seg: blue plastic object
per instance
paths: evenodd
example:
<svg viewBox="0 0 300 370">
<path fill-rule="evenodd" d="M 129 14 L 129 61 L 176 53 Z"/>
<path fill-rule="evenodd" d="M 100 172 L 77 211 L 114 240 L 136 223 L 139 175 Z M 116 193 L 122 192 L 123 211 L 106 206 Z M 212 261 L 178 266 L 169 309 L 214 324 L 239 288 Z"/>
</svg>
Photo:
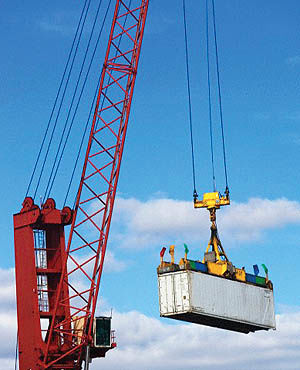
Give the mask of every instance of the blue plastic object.
<svg viewBox="0 0 300 370">
<path fill-rule="evenodd" d="M 255 276 L 257 276 L 259 272 L 259 270 L 258 265 L 253 265 L 253 268 Z"/>
<path fill-rule="evenodd" d="M 195 267 L 197 271 L 206 272 L 208 272 L 207 265 L 200 262 L 195 261 Z"/>
<path fill-rule="evenodd" d="M 249 282 L 250 282 L 255 284 L 256 282 L 256 275 L 246 273 L 246 281 Z"/>
</svg>

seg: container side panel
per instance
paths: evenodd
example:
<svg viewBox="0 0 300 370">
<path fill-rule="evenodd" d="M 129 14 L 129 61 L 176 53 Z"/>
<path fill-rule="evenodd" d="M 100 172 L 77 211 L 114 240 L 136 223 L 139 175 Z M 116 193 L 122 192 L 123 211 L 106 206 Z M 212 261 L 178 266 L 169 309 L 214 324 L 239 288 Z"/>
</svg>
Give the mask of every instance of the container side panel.
<svg viewBox="0 0 300 370">
<path fill-rule="evenodd" d="M 273 328 L 275 327 L 274 309 L 273 292 L 268 289 L 213 276 L 200 273 L 190 272 L 191 276 L 191 282 L 192 296 L 191 303 L 193 311 L 205 312 L 207 314 L 222 317 L 239 321 L 251 323 Z"/>
<path fill-rule="evenodd" d="M 187 313 L 193 316 L 193 322 L 195 322 L 195 314 L 202 317 L 199 323 L 205 323 L 204 316 L 234 323 L 242 323 L 245 325 L 252 326 L 255 330 L 276 328 L 274 309 L 273 291 L 265 288 L 206 274 L 200 272 L 188 271 L 180 271 L 176 272 L 159 275 L 160 314 L 168 316 L 174 314 L 174 319 L 176 315 Z M 243 332 L 249 332 L 248 327 Z M 225 327 L 230 329 L 230 324 Z M 212 325 L 208 323 L 207 325 L 214 326 L 219 325 Z"/>
</svg>

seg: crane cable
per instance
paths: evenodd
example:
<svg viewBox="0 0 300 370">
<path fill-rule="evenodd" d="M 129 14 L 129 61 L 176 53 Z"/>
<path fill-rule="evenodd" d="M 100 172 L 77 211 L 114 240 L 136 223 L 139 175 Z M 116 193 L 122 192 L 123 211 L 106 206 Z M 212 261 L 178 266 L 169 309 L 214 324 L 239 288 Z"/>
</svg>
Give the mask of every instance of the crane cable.
<svg viewBox="0 0 300 370">
<path fill-rule="evenodd" d="M 217 40 L 216 21 L 215 2 L 212 0 L 212 8 L 213 20 L 214 38 L 215 50 L 216 58 L 217 80 L 218 89 L 219 107 L 220 120 L 222 137 L 223 155 L 224 170 L 226 186 L 226 192 L 228 192 L 229 194 L 228 179 L 227 167 L 226 154 L 225 145 L 224 124 L 223 119 L 222 98 L 221 90 L 220 75 L 219 66 L 218 45 Z"/>
<path fill-rule="evenodd" d="M 73 115 L 64 141 L 63 148 L 62 145 L 64 136 L 73 106 L 85 64 L 90 47 L 96 24 L 98 19 L 100 8 L 102 4 L 102 0 L 100 0 L 98 6 L 90 35 L 81 66 L 72 98 L 71 104 L 69 108 L 67 117 L 65 123 L 63 133 L 57 149 L 56 155 L 51 171 L 48 181 L 44 197 L 44 200 L 50 196 L 50 193 L 53 187 L 56 176 L 64 153 L 74 122 L 81 99 L 84 91 L 89 74 L 98 46 L 110 5 L 110 1 L 107 9 L 94 48 L 81 89 Z M 60 156 L 59 153 L 62 146 Z"/>
<path fill-rule="evenodd" d="M 74 178 L 75 173 L 78 163 L 82 148 L 83 144 L 86 134 L 89 122 L 94 109 L 94 105 L 96 100 L 100 84 L 101 76 L 101 74 L 100 74 L 95 91 L 93 99 L 87 120 L 85 126 L 77 154 L 74 164 L 71 177 L 68 186 L 64 201 L 64 206 L 66 205 L 71 186 Z M 119 39 L 115 56 L 117 56 L 123 36 L 123 34 L 122 34 Z M 111 80 L 111 76 L 109 76 L 106 89 L 105 90 L 104 96 L 106 96 L 106 93 Z M 128 18 L 128 14 L 126 14 L 122 27 L 124 28 L 126 24 Z M 106 12 L 105 17 L 106 18 L 109 9 L 111 4 L 111 0 L 109 0 L 109 4 Z M 101 105 L 100 111 L 102 110 L 104 103 L 105 99 L 103 99 Z M 75 208 L 76 196 L 78 194 L 75 194 L 74 204 L 73 205 L 73 209 Z M 128 8 L 132 7 L 131 6 L 132 0 L 130 0 L 129 3 Z M 96 130 L 100 118 L 98 117 L 96 125 Z"/>
<path fill-rule="evenodd" d="M 53 116 L 53 114 L 57 104 L 58 97 L 61 91 L 62 86 L 66 76 L 66 73 L 70 63 L 71 57 L 77 37 L 78 35 L 78 40 L 75 49 L 73 57 L 67 78 L 58 109 L 57 115 L 52 130 L 42 165 L 40 173 L 38 178 L 36 187 L 34 193 L 33 198 L 35 198 L 37 192 L 40 185 L 41 180 L 42 176 L 49 153 L 54 134 L 57 124 L 58 119 L 66 92 L 70 80 L 70 76 L 74 65 L 75 58 L 77 54 L 78 48 L 81 38 L 84 25 L 91 0 L 87 3 L 88 0 L 86 0 L 85 4 L 84 4 L 78 24 L 71 48 L 65 68 L 61 81 L 60 85 L 48 123 L 46 131 L 44 137 L 35 166 L 34 171 L 31 177 L 33 179 L 37 164 L 39 160 L 45 141 Z M 81 24 L 83 16 L 84 18 L 83 23 Z M 29 192 L 29 185 L 28 190 Z"/>
<path fill-rule="evenodd" d="M 213 139 L 212 120 L 212 107 L 211 86 L 211 79 L 210 62 L 209 53 L 210 55 L 209 42 L 209 21 L 208 4 L 208 0 L 206 0 L 206 46 L 207 68 L 207 72 L 208 94 L 209 116 L 209 121 L 210 141 L 211 157 L 213 185 L 213 191 L 216 192 L 216 179 L 215 174 L 214 155 Z"/>
<path fill-rule="evenodd" d="M 193 194 L 194 199 L 197 198 L 196 184 L 195 171 L 195 163 L 194 150 L 193 135 L 192 114 L 191 92 L 190 85 L 189 61 L 188 46 L 187 30 L 186 17 L 186 11 L 185 0 L 183 0 L 183 15 L 184 27 L 185 49 L 186 70 L 187 82 L 188 99 L 189 119 L 190 138 L 191 146 L 192 164 L 193 186 L 194 187 Z"/>
<path fill-rule="evenodd" d="M 64 100 L 67 89 L 70 79 L 76 57 L 80 43 L 84 27 L 91 2 L 91 0 L 89 0 L 89 2 L 87 8 L 85 12 L 84 18 L 79 35 L 79 36 L 75 50 L 72 61 L 70 69 L 68 75 L 66 83 L 62 96 L 59 106 L 58 110 L 54 124 L 51 134 L 47 149 L 42 166 L 38 180 L 38 181 L 34 194 L 34 199 L 36 196 L 36 194 L 41 181 L 42 176 L 48 156 L 49 152 L 52 142 L 57 125 L 61 110 Z"/>
<path fill-rule="evenodd" d="M 221 131 L 222 143 L 223 160 L 225 179 L 226 186 L 225 193 L 227 195 L 229 194 L 228 177 L 226 155 L 225 139 L 223 114 L 220 75 L 219 58 L 217 37 L 215 4 L 213 0 L 211 0 L 212 4 L 212 17 L 213 25 L 214 43 L 216 66 L 218 101 Z M 213 134 L 212 105 L 211 73 L 210 65 L 209 32 L 209 13 L 208 0 L 206 0 L 206 47 L 207 69 L 208 96 L 209 114 L 209 122 L 210 142 L 211 156 L 212 172 L 213 188 L 215 192 L 216 190 L 215 161 L 214 155 Z M 194 191 L 194 199 L 197 197 L 195 175 L 195 162 L 192 121 L 192 107 L 191 98 L 190 79 L 189 64 L 188 45 L 187 30 L 186 13 L 185 0 L 183 0 L 184 35 L 185 41 L 186 72 L 187 76 L 188 103 L 189 113 L 190 131 L 191 145 L 192 163 Z"/>
<path fill-rule="evenodd" d="M 74 177 L 83 145 L 84 141 L 92 114 L 94 109 L 94 105 L 96 100 L 100 84 L 101 76 L 101 74 L 98 79 L 98 80 L 90 110 L 86 122 L 79 146 L 74 164 L 72 172 L 67 189 L 64 201 L 64 207 L 66 204 L 67 200 L 70 190 Z M 93 53 L 92 59 L 93 59 L 96 51 L 104 25 L 107 15 L 111 5 L 112 0 L 109 0 L 109 3 L 107 8 L 106 11 L 103 22 Z M 89 71 L 91 66 L 91 62 L 88 69 L 88 73 Z M 76 201 L 76 197 L 75 195 L 75 199 Z M 86 77 L 87 79 L 87 74 Z M 85 81 L 86 83 L 86 78 Z"/>
<path fill-rule="evenodd" d="M 18 353 L 18 329 L 17 332 L 16 340 L 15 353 L 15 370 L 17 370 Z"/>
<path fill-rule="evenodd" d="M 82 70 L 81 70 L 75 87 L 71 103 L 68 112 L 67 118 L 64 124 L 63 129 L 58 147 L 54 161 L 52 167 L 44 195 L 43 200 L 44 203 L 47 193 L 48 189 L 57 159 L 65 132 L 69 118 L 71 110 L 73 106 L 75 96 L 77 92 L 79 82 Z M 77 53 L 79 48 L 80 43 L 87 17 L 89 9 L 91 2 L 91 0 L 89 0 L 89 2 L 81 29 L 79 38 L 76 47 L 76 52 L 73 57 L 71 68 L 68 75 L 67 83 L 69 82 Z M 48 148 L 49 149 L 52 142 L 53 136 L 57 125 L 64 99 L 67 89 L 67 84 L 66 84 L 60 104 L 52 132 Z M 44 168 L 43 166 L 40 176 L 40 179 Z"/>
<path fill-rule="evenodd" d="M 34 166 L 30 179 L 26 192 L 26 196 L 27 198 L 37 167 L 38 163 L 40 159 L 41 155 L 45 142 L 50 126 L 52 119 L 57 103 L 62 87 L 70 61 L 71 57 L 78 34 L 80 26 L 86 6 L 88 0 L 85 0 L 84 6 L 83 6 L 80 17 L 72 44 L 67 60 L 63 73 L 60 83 L 58 91 L 56 95 L 52 110 L 48 121 L 47 125 L 38 154 L 37 158 L 35 162 Z M 35 194 L 37 190 L 38 189 L 36 189 Z"/>
</svg>

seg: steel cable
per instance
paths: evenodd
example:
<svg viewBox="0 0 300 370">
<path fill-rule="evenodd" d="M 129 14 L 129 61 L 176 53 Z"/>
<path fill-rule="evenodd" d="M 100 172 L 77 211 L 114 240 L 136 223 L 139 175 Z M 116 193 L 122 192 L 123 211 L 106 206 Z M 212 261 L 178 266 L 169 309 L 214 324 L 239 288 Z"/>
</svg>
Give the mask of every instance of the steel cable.
<svg viewBox="0 0 300 370">
<path fill-rule="evenodd" d="M 77 54 L 83 31 L 87 16 L 91 2 L 91 0 L 89 0 L 89 2 L 85 13 L 84 20 L 82 24 L 80 32 L 75 50 L 72 61 L 70 69 L 68 75 L 66 83 L 61 100 L 57 114 L 53 129 L 52 130 L 46 153 L 43 163 L 42 167 L 38 181 L 34 195 L 34 199 L 35 198 L 42 176 L 45 166 L 46 162 L 52 142 L 55 130 L 56 130 L 58 120 L 61 110 L 67 88 L 73 68 L 75 60 Z"/>
<path fill-rule="evenodd" d="M 225 141 L 224 128 L 223 115 L 222 102 L 221 87 L 220 80 L 219 63 L 218 48 L 217 37 L 216 24 L 215 5 L 214 0 L 212 0 L 213 25 L 214 31 L 214 35 L 215 49 L 216 57 L 217 79 L 218 89 L 219 105 L 219 109 L 221 128 L 222 135 L 223 153 L 224 170 L 225 176 L 226 186 L 226 190 L 229 191 L 228 183 L 227 164 L 226 158 Z"/>
<path fill-rule="evenodd" d="M 70 190 L 74 177 L 75 173 L 78 163 L 82 148 L 83 144 L 86 134 L 90 119 L 92 114 L 100 83 L 100 81 L 101 75 L 98 80 L 97 86 L 93 99 L 91 107 L 89 113 L 88 118 L 86 122 L 85 126 L 81 140 L 77 154 L 73 168 L 70 180 L 68 185 L 67 190 L 64 201 L 63 208 L 66 204 L 67 200 Z M 76 205 L 73 205 L 73 209 L 75 206 Z"/>
<path fill-rule="evenodd" d="M 91 42 L 94 34 L 95 26 L 97 22 L 101 5 L 102 5 L 102 0 L 100 0 L 98 6 L 94 20 L 91 32 L 85 52 L 81 67 L 72 99 L 65 124 L 63 132 L 57 151 L 56 155 L 49 178 L 46 189 L 45 194 L 45 198 L 49 197 L 51 191 L 63 156 L 69 137 L 77 112 L 84 90 L 94 58 L 99 42 L 107 15 L 110 3 L 108 6 L 106 13 L 102 23 L 98 37 L 91 57 L 90 61 L 80 93 L 78 99 L 69 128 L 67 132 L 60 156 L 59 157 L 59 153 L 63 141 L 65 132 L 70 116 L 71 112 L 75 99 L 85 63 L 90 47 Z M 59 158 L 57 162 L 58 155 Z"/>
<path fill-rule="evenodd" d="M 101 76 L 100 74 L 98 81 L 96 89 L 94 95 L 93 100 L 86 123 L 79 147 L 76 158 L 73 168 L 71 177 L 68 186 L 66 194 L 64 201 L 64 206 L 65 206 L 70 191 L 71 185 L 73 181 L 75 173 L 78 163 L 86 133 L 90 118 L 91 117 L 94 106 L 97 96 L 100 84 Z M 118 47 L 119 49 L 120 45 L 123 35 L 120 36 L 118 43 Z M 128 14 L 127 14 L 123 23 L 124 28 L 128 17 Z M 101 103 L 101 106 L 100 110 L 102 110 L 104 103 L 104 98 Z M 107 13 L 109 9 L 111 4 L 111 0 L 110 0 L 108 6 L 107 11 Z M 111 79 L 110 75 L 108 81 L 107 85 L 109 85 Z M 75 197 L 73 208 L 75 207 L 76 198 L 76 194 Z M 129 9 L 131 6 L 132 0 L 130 0 L 129 5 Z M 118 52 L 118 50 L 116 50 L 115 56 L 117 56 Z M 108 87 L 106 87 L 105 94 L 105 96 L 108 88 Z M 98 116 L 97 122 L 98 123 L 99 122 L 99 118 Z"/>
<path fill-rule="evenodd" d="M 37 167 L 45 142 L 52 119 L 57 103 L 60 92 L 62 87 L 69 64 L 73 50 L 80 26 L 86 5 L 88 0 L 85 0 L 84 6 L 83 6 L 80 17 L 75 34 L 67 60 L 62 77 L 60 83 L 58 91 L 56 95 L 52 110 L 47 124 L 46 128 L 38 154 L 37 158 L 35 162 L 34 166 L 30 179 L 26 192 L 26 197 L 27 197 L 34 177 Z"/>
<path fill-rule="evenodd" d="M 211 83 L 210 68 L 209 47 L 209 19 L 208 4 L 208 0 L 206 0 L 206 46 L 207 68 L 207 72 L 208 90 L 208 94 L 209 116 L 209 122 L 210 138 L 211 160 L 212 167 L 213 187 L 214 193 L 216 190 L 216 180 L 215 175 L 214 154 L 213 139 L 212 118 L 212 109 L 211 88 Z"/>
<path fill-rule="evenodd" d="M 87 118 L 83 133 L 77 154 L 74 164 L 72 172 L 68 186 L 64 201 L 64 206 L 65 206 L 70 191 L 71 185 L 73 181 L 75 173 L 78 163 L 82 148 L 85 137 L 90 120 L 94 107 L 95 102 L 96 100 L 99 87 L 100 84 L 101 74 L 98 79 L 98 80 L 93 99 L 89 113 L 88 118 Z M 103 28 L 111 3 L 112 0 L 109 0 L 109 3 L 106 11 L 102 28 Z M 100 38 L 100 34 L 97 41 L 97 45 L 98 43 Z M 95 52 L 96 47 L 93 51 Z"/>
<path fill-rule="evenodd" d="M 15 352 L 15 370 L 17 370 L 17 366 L 18 354 L 18 329 L 17 331 L 16 341 Z"/>
<path fill-rule="evenodd" d="M 183 0 L 183 15 L 184 27 L 185 49 L 186 73 L 187 77 L 187 82 L 188 100 L 189 118 L 190 140 L 191 144 L 192 164 L 192 168 L 193 184 L 194 188 L 193 193 L 193 197 L 196 198 L 197 196 L 196 188 L 195 169 L 194 147 L 193 138 L 192 112 L 191 94 L 190 83 L 189 64 L 188 43 L 187 32 L 186 13 L 185 0 Z"/>
</svg>

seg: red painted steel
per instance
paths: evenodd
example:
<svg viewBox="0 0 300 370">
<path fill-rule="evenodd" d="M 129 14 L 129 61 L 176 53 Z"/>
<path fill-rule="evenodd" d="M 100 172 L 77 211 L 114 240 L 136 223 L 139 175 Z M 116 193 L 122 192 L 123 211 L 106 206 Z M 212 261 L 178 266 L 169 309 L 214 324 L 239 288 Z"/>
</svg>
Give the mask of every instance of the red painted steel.
<svg viewBox="0 0 300 370">
<path fill-rule="evenodd" d="M 35 370 L 44 369 L 81 369 L 86 346 L 93 345 L 92 329 L 103 266 L 122 157 L 130 110 L 144 30 L 149 0 L 116 0 L 113 20 L 109 37 L 108 46 L 101 75 L 101 81 L 80 183 L 75 206 L 67 248 L 64 248 L 63 225 L 58 223 L 52 230 L 53 236 L 47 244 L 47 256 L 51 254 L 50 250 L 59 248 L 60 252 L 57 262 L 60 272 L 54 270 L 58 267 L 47 265 L 44 270 L 34 266 L 34 250 L 33 235 L 35 224 L 30 223 L 31 212 L 36 212 L 39 208 L 35 206 L 34 210 L 16 215 L 15 222 L 20 219 L 23 231 L 19 233 L 19 227 L 15 224 L 17 284 L 20 350 L 24 349 L 24 343 L 28 340 L 30 349 L 24 357 L 31 353 L 34 359 L 34 364 L 29 366 L 30 360 L 23 366 L 20 361 L 20 370 L 31 368 Z M 37 289 L 36 276 L 47 276 L 48 284 L 47 288 L 40 292 L 46 294 L 50 309 L 44 313 L 38 305 L 36 294 Z M 21 301 L 29 304 L 28 318 L 32 309 L 37 318 L 34 322 L 34 336 L 24 333 L 31 327 L 29 318 L 25 319 L 25 310 L 20 309 Z M 50 325 L 46 331 L 46 337 L 41 340 L 41 330 L 36 320 L 45 317 L 50 318 Z M 24 234 L 26 239 L 26 250 L 30 256 L 30 264 L 23 270 L 21 266 L 25 255 L 21 250 Z M 22 293 L 22 278 L 28 271 L 30 276 L 26 281 L 28 288 Z M 40 228 L 48 230 L 46 221 Z M 97 356 L 104 356 L 99 348 Z M 80 321 L 83 325 L 77 325 Z"/>
<path fill-rule="evenodd" d="M 41 359 L 46 348 L 45 340 L 46 331 L 41 330 L 41 321 L 47 330 L 49 322 L 53 319 L 58 285 L 61 278 L 65 256 L 65 245 L 64 226 L 71 223 L 72 211 L 66 207 L 61 211 L 57 210 L 53 199 L 48 199 L 41 209 L 34 203 L 32 198 L 26 198 L 20 213 L 14 215 L 15 254 L 18 328 L 19 344 L 19 369 L 41 369 Z M 66 306 L 60 308 L 59 315 L 66 318 L 70 316 L 70 308 Z M 68 298 L 67 275 L 65 277 L 61 293 L 64 297 Z M 57 346 L 58 337 L 51 337 L 51 346 Z M 74 366 L 74 361 L 68 359 L 65 366 Z M 69 334 L 64 334 L 64 342 L 70 341 Z M 68 333 L 70 324 L 66 323 L 63 328 Z"/>
</svg>

